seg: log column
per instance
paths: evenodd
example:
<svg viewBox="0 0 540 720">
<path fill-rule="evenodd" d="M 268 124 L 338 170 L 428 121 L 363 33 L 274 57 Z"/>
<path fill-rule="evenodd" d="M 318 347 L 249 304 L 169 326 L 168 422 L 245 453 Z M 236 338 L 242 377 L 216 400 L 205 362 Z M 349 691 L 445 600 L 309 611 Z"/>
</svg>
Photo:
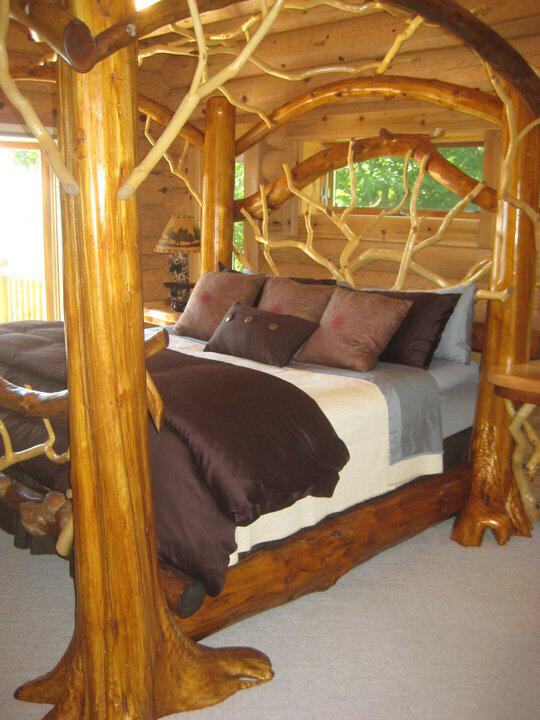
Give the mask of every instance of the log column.
<svg viewBox="0 0 540 720">
<path fill-rule="evenodd" d="M 71 471 L 75 536 L 75 581 L 76 603 L 75 631 L 68 650 L 54 671 L 18 689 L 17 698 L 56 705 L 46 718 L 68 720 L 152 719 L 183 710 L 190 710 L 218 702 L 237 690 L 271 678 L 269 660 L 259 652 L 243 648 L 215 650 L 197 645 L 183 635 L 176 620 L 169 614 L 159 585 L 150 472 L 143 339 L 142 285 L 139 253 L 136 197 L 120 202 L 116 193 L 137 162 L 136 48 L 134 44 L 106 59 L 84 76 L 59 61 L 59 97 L 61 140 L 65 161 L 81 185 L 78 197 L 63 197 L 66 336 L 67 340 Z M 68 0 L 67 8 L 97 33 L 134 10 L 129 0 Z"/>
<path fill-rule="evenodd" d="M 201 272 L 217 269 L 218 260 L 229 269 L 232 264 L 234 199 L 235 137 L 235 108 L 223 97 L 214 97 L 209 99 L 206 105 L 206 120 L 202 202 L 202 231 Z"/>
<path fill-rule="evenodd" d="M 499 544 L 504 544 L 512 534 L 530 536 L 530 523 L 524 510 L 519 492 L 512 473 L 512 441 L 509 431 L 509 418 L 502 398 L 495 395 L 493 386 L 486 379 L 488 370 L 495 365 L 507 365 L 528 362 L 532 322 L 536 259 L 534 226 L 524 212 L 498 200 L 493 268 L 490 289 L 503 290 L 510 286 L 516 288 L 514 293 L 505 303 L 490 301 L 487 312 L 478 403 L 473 434 L 473 477 L 470 496 L 454 527 L 452 538 L 464 546 L 480 546 L 485 529 L 492 528 Z M 510 170 L 511 176 L 509 193 L 536 208 L 538 197 L 539 132 L 537 127 L 519 144 Z M 535 117 L 512 88 L 506 90 L 514 105 L 518 132 Z M 505 156 L 509 141 L 508 124 L 504 121 L 501 144 L 501 157 Z"/>
</svg>

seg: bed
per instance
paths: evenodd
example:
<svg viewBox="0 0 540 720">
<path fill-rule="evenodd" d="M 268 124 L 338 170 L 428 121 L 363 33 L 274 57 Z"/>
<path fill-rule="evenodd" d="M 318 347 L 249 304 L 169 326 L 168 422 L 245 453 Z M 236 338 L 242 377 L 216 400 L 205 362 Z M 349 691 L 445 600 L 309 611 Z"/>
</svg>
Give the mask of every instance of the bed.
<svg viewBox="0 0 540 720">
<path fill-rule="evenodd" d="M 76 606 L 75 634 L 62 659 L 50 673 L 19 688 L 18 699 L 54 704 L 49 718 L 137 717 L 145 720 L 209 705 L 272 677 L 270 661 L 263 653 L 247 648 L 210 649 L 193 641 L 228 623 L 329 585 L 354 565 L 442 519 L 460 514 L 452 537 L 464 545 L 478 545 L 488 527 L 502 544 L 513 534 L 529 535 L 531 526 L 510 471 L 511 444 L 505 407 L 484 378 L 491 365 L 527 361 L 530 349 L 532 296 L 534 289 L 534 224 L 536 220 L 539 78 L 517 51 L 479 18 L 454 2 L 390 1 L 376 11 L 412 12 L 404 33 L 399 34 L 372 77 L 360 76 L 312 89 L 258 121 L 239 138 L 235 138 L 235 106 L 225 97 L 208 97 L 247 62 L 281 10 L 282 0 L 264 8 L 242 51 L 219 75 L 208 76 L 205 34 L 196 2 L 188 2 L 198 59 L 192 86 L 175 113 L 145 99 L 143 112 L 167 127 L 138 165 L 135 42 L 184 17 L 183 5 L 165 0 L 135 15 L 128 2 L 114 0 L 105 7 L 92 0 L 70 0 L 64 5 L 35 0 L 28 9 L 14 0 L 0 5 L 0 84 L 40 141 L 62 186 L 68 393 L 41 393 L 4 385 L 1 404 L 17 412 L 47 419 L 53 411 L 70 424 L 72 497 L 61 496 L 62 510 L 43 520 L 47 533 L 73 527 Z M 488 303 L 481 374 L 471 365 L 468 378 L 458 379 L 455 370 L 436 365 L 428 374 L 435 399 L 431 412 L 440 423 L 438 444 L 392 463 L 395 435 L 384 431 L 388 405 L 380 385 L 354 377 L 289 368 L 287 374 L 313 391 L 324 406 L 323 387 L 343 385 L 369 399 L 371 427 L 361 420 L 352 440 L 363 442 L 376 429 L 377 443 L 365 443 L 377 470 L 358 494 L 349 493 L 346 469 L 334 500 L 301 499 L 268 529 L 249 527 L 237 539 L 243 558 L 232 558 L 221 593 L 197 603 L 180 619 L 166 607 L 179 610 L 185 589 L 198 585 L 171 566 L 158 565 L 149 456 L 148 408 L 159 425 L 164 399 L 145 377 L 138 215 L 135 193 L 178 135 L 204 149 L 202 208 L 202 270 L 215 271 L 218 260 L 230 267 L 234 219 L 248 222 L 271 270 L 276 239 L 269 234 L 269 213 L 293 195 L 307 204 L 306 238 L 294 246 L 311 257 L 337 281 L 354 285 L 354 271 L 373 262 L 387 262 L 396 269 L 395 289 L 402 289 L 409 274 L 451 291 L 447 279 L 416 256 L 435 243 L 463 205 L 456 204 L 432 237 L 418 242 L 416 202 L 423 178 L 429 174 L 463 199 L 497 215 L 497 238 L 492 252 L 470 268 L 462 281 L 471 282 L 490 273 L 489 289 L 481 292 Z M 291 169 L 250 197 L 234 202 L 234 158 L 312 107 L 368 96 L 421 100 L 477 116 L 502 128 L 503 171 L 497 191 L 467 176 L 446 163 L 428 135 L 388 134 L 336 144 Z M 338 218 L 304 193 L 306 186 L 329 171 L 363 159 L 390 155 L 416 161 L 421 170 L 410 193 L 410 230 L 401 252 L 366 248 L 346 224 L 348 209 Z M 404 41 L 424 22 L 435 24 L 457 37 L 485 64 L 494 93 L 486 93 L 435 80 L 385 75 Z M 5 43 L 10 14 L 49 42 L 60 65 L 16 69 L 19 78 L 59 83 L 58 113 L 62 155 L 11 77 Z M 310 213 L 323 212 L 347 238 L 339 259 L 320 257 L 314 245 Z M 453 446 L 472 418 L 471 394 L 479 380 L 471 462 L 444 471 L 441 457 L 443 437 Z M 16 506 L 43 507 L 43 493 L 12 482 L 3 497 Z M 207 96 L 205 136 L 186 122 L 197 104 Z M 201 348 L 182 339 L 185 356 L 193 362 Z M 301 503 L 309 507 L 308 527 L 298 511 Z M 347 398 L 324 409 L 330 415 Z M 400 213 L 407 197 L 392 211 Z"/>
</svg>

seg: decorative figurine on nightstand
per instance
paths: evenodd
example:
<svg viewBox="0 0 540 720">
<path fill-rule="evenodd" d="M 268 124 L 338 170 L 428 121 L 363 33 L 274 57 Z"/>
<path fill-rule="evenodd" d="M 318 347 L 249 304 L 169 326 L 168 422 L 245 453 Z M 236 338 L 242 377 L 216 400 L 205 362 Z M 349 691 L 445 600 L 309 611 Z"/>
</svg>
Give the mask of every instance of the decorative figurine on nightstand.
<svg viewBox="0 0 540 720">
<path fill-rule="evenodd" d="M 183 311 L 187 303 L 192 285 L 189 281 L 190 259 L 190 253 L 200 253 L 200 230 L 191 216 L 172 216 L 165 228 L 154 250 L 158 253 L 165 253 L 170 255 L 169 264 L 169 270 L 173 273 L 176 282 L 164 283 L 169 292 L 169 298 L 164 302 L 178 312 Z"/>
</svg>

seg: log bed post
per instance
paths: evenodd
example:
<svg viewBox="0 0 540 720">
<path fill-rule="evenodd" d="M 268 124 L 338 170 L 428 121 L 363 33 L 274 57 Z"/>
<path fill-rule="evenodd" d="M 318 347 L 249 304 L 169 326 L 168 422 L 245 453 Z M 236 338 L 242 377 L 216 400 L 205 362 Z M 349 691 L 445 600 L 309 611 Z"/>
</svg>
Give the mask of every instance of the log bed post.
<svg viewBox="0 0 540 720">
<path fill-rule="evenodd" d="M 536 258 L 534 226 L 525 213 L 499 199 L 490 290 L 501 290 L 511 286 L 516 290 L 506 302 L 489 302 L 484 337 L 481 376 L 472 445 L 473 459 L 473 476 L 470 496 L 455 525 L 452 536 L 454 540 L 465 546 L 477 546 L 481 544 L 483 533 L 488 527 L 492 529 L 499 544 L 504 544 L 512 534 L 530 536 L 531 525 L 523 507 L 520 495 L 512 473 L 512 441 L 509 431 L 509 418 L 502 398 L 495 395 L 493 386 L 487 382 L 487 372 L 493 366 L 528 362 L 531 337 Z M 532 207 L 537 207 L 539 188 L 538 168 L 539 152 L 539 133 L 536 127 L 518 145 L 510 170 L 509 193 Z M 518 134 L 534 117 L 514 88 L 507 87 L 506 91 L 514 106 Z M 501 157 L 505 155 L 509 142 L 509 128 L 505 118 L 501 142 Z"/>
<path fill-rule="evenodd" d="M 136 52 L 133 44 L 103 61 L 84 76 L 59 61 L 60 136 L 66 162 L 79 181 L 81 191 L 78 197 L 63 197 L 66 337 L 68 354 L 69 416 L 72 458 L 71 473 L 75 538 L 75 577 L 76 609 L 74 637 L 59 664 L 48 674 L 17 689 L 16 698 L 56 705 L 46 716 L 50 719 L 146 720 L 214 704 L 240 689 L 271 679 L 270 661 L 263 654 L 244 648 L 214 650 L 198 645 L 186 637 L 168 610 L 159 584 L 149 461 L 137 207 L 135 196 L 121 203 L 116 192 L 137 162 Z M 68 0 L 65 7 L 97 33 L 133 10 L 131 0 Z"/>
<path fill-rule="evenodd" d="M 206 125 L 202 199 L 201 272 L 216 270 L 218 260 L 227 267 L 231 267 L 233 247 L 234 185 L 235 151 L 235 108 L 225 97 L 212 97 L 206 104 Z"/>
</svg>

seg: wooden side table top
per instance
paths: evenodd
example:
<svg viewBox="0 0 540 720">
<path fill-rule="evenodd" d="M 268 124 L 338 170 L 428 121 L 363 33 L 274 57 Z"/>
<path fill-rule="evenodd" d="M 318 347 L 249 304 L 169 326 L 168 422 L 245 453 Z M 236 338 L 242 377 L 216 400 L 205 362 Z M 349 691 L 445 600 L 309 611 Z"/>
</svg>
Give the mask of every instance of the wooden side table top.
<svg viewBox="0 0 540 720">
<path fill-rule="evenodd" d="M 162 327 L 175 324 L 179 317 L 180 313 L 170 309 L 150 306 L 144 306 L 144 323 L 155 325 Z"/>
<path fill-rule="evenodd" d="M 540 404 L 540 360 L 506 367 L 502 366 L 496 366 L 490 369 L 487 374 L 488 381 L 494 385 L 496 394 L 504 398 L 518 402 L 532 404 Z"/>
</svg>

